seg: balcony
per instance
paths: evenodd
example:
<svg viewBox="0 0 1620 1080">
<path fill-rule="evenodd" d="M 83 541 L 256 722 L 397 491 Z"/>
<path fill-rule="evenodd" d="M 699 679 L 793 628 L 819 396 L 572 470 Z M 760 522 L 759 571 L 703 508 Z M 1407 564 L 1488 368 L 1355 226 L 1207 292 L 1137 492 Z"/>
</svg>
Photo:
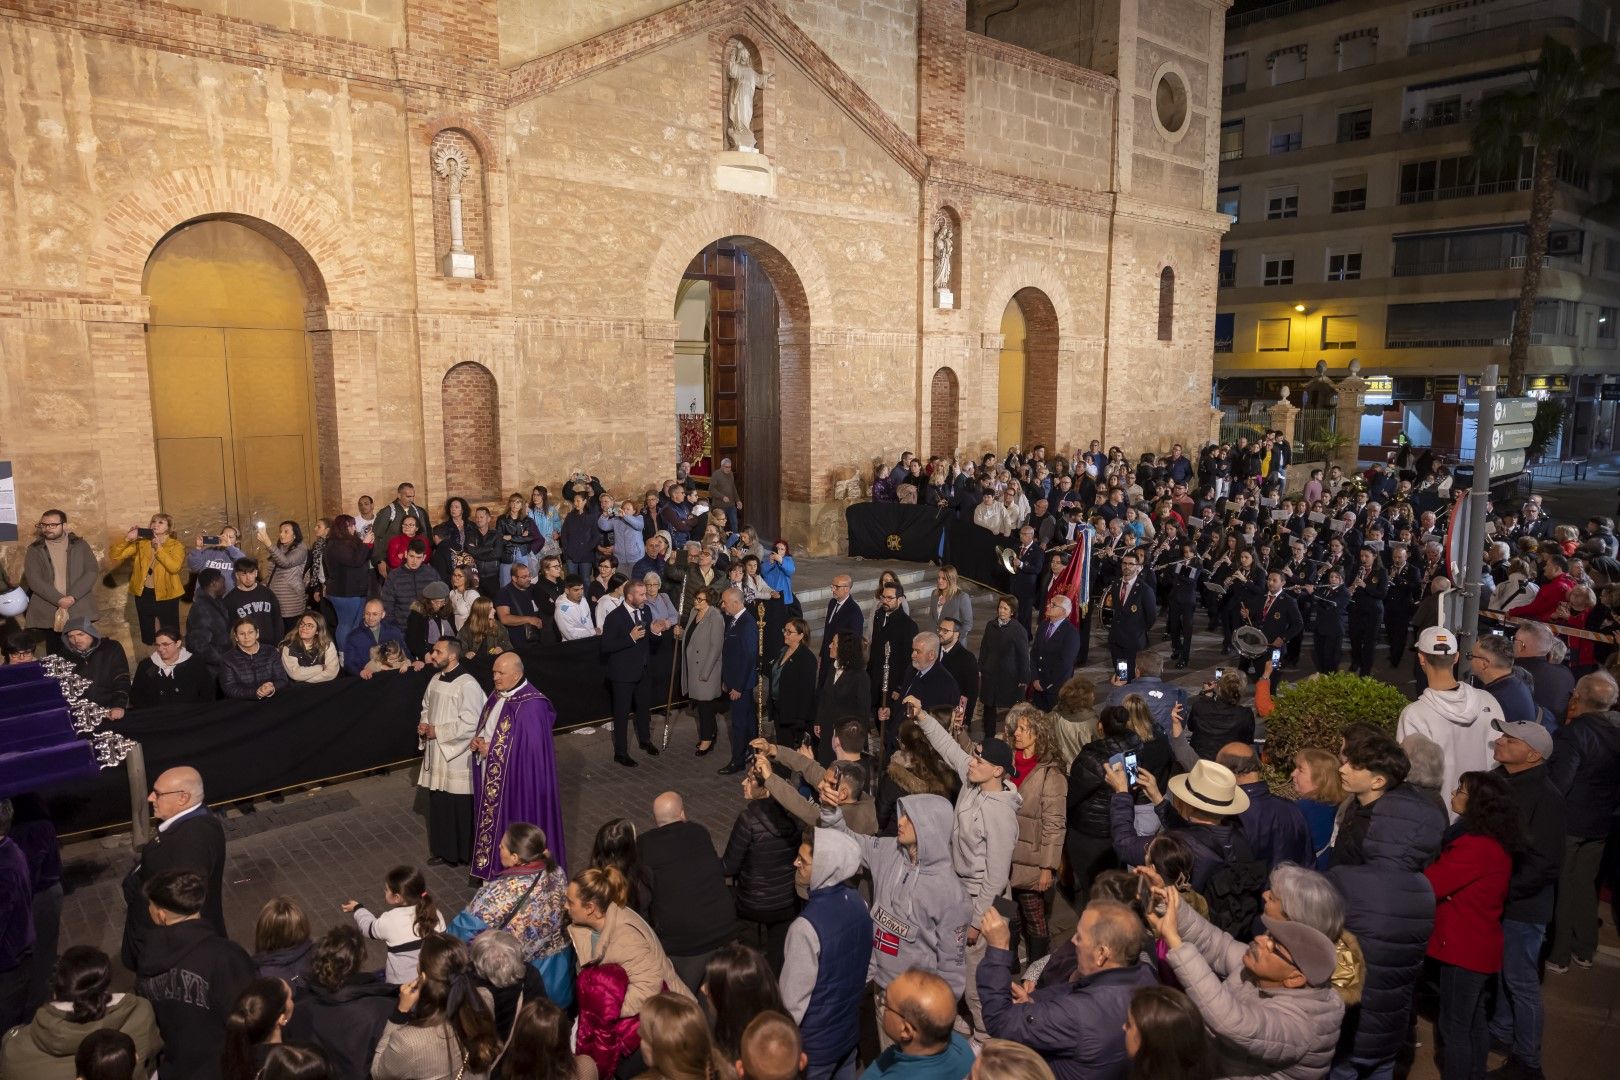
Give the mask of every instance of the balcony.
<svg viewBox="0 0 1620 1080">
<path fill-rule="evenodd" d="M 1423 189 L 1414 191 L 1401 191 L 1397 200 L 1402 204 L 1412 204 L 1529 190 L 1532 186 L 1532 178 L 1528 178 L 1485 182 L 1478 182 L 1442 188 Z"/>
<path fill-rule="evenodd" d="M 1509 343 L 1509 336 L 1493 337 L 1489 336 L 1449 338 L 1437 336 L 1433 337 L 1415 337 L 1387 338 L 1386 349 L 1435 348 L 1467 348 L 1506 347 Z"/>
<path fill-rule="evenodd" d="M 1247 87 L 1246 81 L 1227 84 L 1222 85 L 1222 92 L 1223 96 L 1229 96 L 1239 94 L 1245 92 Z"/>
<path fill-rule="evenodd" d="M 1237 148 L 1223 149 L 1220 154 L 1220 161 L 1228 161 L 1240 159 L 1244 156 L 1242 147 Z"/>
<path fill-rule="evenodd" d="M 1466 102 L 1459 108 L 1432 110 L 1423 116 L 1409 116 L 1402 121 L 1402 131 L 1407 132 L 1436 129 L 1464 123 L 1471 123 L 1477 114 L 1478 108 L 1477 102 Z"/>
<path fill-rule="evenodd" d="M 1558 26 L 1581 26 L 1600 39 L 1604 36 L 1602 5 L 1588 0 L 1529 0 L 1524 3 L 1487 10 L 1476 10 L 1464 17 L 1455 11 L 1446 13 L 1455 16 L 1443 24 L 1418 26 L 1415 14 L 1408 53 L 1414 55 L 1470 41 L 1477 41 L 1507 28 L 1525 29 L 1552 28 Z"/>
<path fill-rule="evenodd" d="M 1239 28 L 1274 18 L 1311 10 L 1338 0 L 1283 0 L 1283 1 L 1240 14 L 1230 16 L 1227 21 L 1228 30 Z"/>
</svg>

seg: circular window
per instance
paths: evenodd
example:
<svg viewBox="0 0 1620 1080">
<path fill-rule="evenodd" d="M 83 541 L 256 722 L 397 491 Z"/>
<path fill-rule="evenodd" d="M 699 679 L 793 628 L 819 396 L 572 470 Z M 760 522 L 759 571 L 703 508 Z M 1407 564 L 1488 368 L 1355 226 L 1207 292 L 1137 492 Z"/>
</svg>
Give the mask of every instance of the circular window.
<svg viewBox="0 0 1620 1080">
<path fill-rule="evenodd" d="M 1166 136 L 1179 136 L 1186 130 L 1189 118 L 1189 97 L 1186 81 L 1179 71 L 1167 68 L 1159 73 L 1154 92 L 1154 116 Z"/>
</svg>

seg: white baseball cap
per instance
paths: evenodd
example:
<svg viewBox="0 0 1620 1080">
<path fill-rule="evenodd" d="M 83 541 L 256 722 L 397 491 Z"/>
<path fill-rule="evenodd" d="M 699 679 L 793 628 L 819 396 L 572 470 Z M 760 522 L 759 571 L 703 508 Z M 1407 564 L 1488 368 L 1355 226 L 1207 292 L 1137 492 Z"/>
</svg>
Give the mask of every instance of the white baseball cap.
<svg viewBox="0 0 1620 1080">
<path fill-rule="evenodd" d="M 1425 654 L 1437 656 L 1458 656 L 1459 648 L 1455 635 L 1445 627 L 1434 626 L 1423 630 L 1419 636 L 1417 646 L 1419 651 Z"/>
</svg>

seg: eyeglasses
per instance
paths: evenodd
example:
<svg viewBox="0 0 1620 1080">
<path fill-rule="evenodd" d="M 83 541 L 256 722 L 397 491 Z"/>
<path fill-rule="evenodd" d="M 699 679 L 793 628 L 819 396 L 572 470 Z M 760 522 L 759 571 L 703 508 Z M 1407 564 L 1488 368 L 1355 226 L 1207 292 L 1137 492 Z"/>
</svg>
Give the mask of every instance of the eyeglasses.
<svg viewBox="0 0 1620 1080">
<path fill-rule="evenodd" d="M 45 521 L 43 520 L 37 523 L 37 528 L 55 528 L 65 525 L 65 521 Z"/>
<path fill-rule="evenodd" d="M 182 790 L 177 790 L 163 791 L 154 789 L 151 793 L 154 799 L 160 798 L 171 795 L 182 795 L 187 793 Z"/>
</svg>

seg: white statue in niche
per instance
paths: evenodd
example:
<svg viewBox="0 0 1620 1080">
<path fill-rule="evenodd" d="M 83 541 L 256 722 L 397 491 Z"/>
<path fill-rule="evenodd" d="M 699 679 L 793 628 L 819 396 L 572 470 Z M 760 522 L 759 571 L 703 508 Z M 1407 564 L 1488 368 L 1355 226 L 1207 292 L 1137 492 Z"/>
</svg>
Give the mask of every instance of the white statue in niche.
<svg viewBox="0 0 1620 1080">
<path fill-rule="evenodd" d="M 951 221 L 948 216 L 941 214 L 938 220 L 933 240 L 934 258 L 934 283 L 937 290 L 950 290 L 953 269 L 954 233 Z"/>
<path fill-rule="evenodd" d="M 436 172 L 446 183 L 448 198 L 451 250 L 443 256 L 441 268 L 445 276 L 457 278 L 473 278 L 476 274 L 476 261 L 474 255 L 466 251 L 464 239 L 462 185 L 471 164 L 465 150 L 447 141 L 442 143 L 434 150 L 433 163 Z"/>
<path fill-rule="evenodd" d="M 742 41 L 734 39 L 727 46 L 727 71 L 729 88 L 727 137 L 733 149 L 746 152 L 758 152 L 752 128 L 755 91 L 760 88 L 770 86 L 775 75 L 767 75 L 755 70 L 748 48 Z"/>
</svg>

